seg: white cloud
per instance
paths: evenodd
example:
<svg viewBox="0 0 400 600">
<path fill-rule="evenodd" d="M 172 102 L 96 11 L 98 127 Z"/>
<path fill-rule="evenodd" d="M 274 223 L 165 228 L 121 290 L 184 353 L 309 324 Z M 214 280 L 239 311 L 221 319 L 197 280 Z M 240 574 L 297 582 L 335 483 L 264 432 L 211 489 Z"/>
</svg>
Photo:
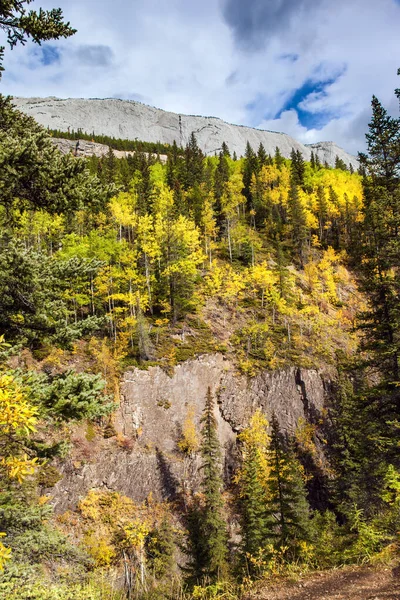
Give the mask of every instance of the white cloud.
<svg viewBox="0 0 400 600">
<path fill-rule="evenodd" d="M 19 96 L 98 97 L 121 97 L 138 99 L 155 106 L 177 112 L 218 116 L 232 122 L 284 131 L 305 142 L 332 140 L 352 152 L 362 149 L 365 132 L 369 118 L 369 105 L 372 94 L 376 94 L 385 105 L 396 111 L 393 90 L 398 84 L 396 77 L 399 58 L 397 53 L 400 6 L 393 0 L 338 0 L 334 3 L 323 0 L 297 2 L 286 0 L 287 11 L 273 11 L 274 22 L 260 10 L 260 0 L 249 0 L 243 4 L 249 12 L 247 35 L 252 36 L 252 26 L 257 34 L 257 44 L 241 44 L 232 22 L 224 18 L 223 7 L 237 0 L 204 0 L 200 2 L 173 0 L 38 0 L 33 4 L 48 9 L 59 5 L 78 32 L 73 38 L 52 43 L 60 47 L 60 60 L 45 66 L 30 45 L 7 52 L 1 92 Z M 317 81 L 330 79 L 334 81 L 321 92 L 314 92 L 304 99 L 299 107 L 317 116 L 322 113 L 332 116 L 322 129 L 307 129 L 300 123 L 296 110 L 285 111 L 277 118 L 295 90 L 309 80 Z"/>
</svg>

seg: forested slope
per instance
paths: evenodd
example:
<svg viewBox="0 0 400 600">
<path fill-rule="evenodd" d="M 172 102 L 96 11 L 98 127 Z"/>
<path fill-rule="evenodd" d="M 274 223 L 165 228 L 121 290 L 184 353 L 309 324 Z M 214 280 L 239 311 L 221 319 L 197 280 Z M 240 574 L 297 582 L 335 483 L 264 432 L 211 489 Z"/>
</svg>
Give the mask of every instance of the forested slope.
<svg viewBox="0 0 400 600">
<path fill-rule="evenodd" d="M 167 164 L 141 152 L 117 160 L 111 149 L 106 156 L 81 159 L 59 153 L 46 132 L 31 119 L 14 110 L 9 99 L 0 98 L 1 271 L 0 296 L 1 368 L 0 378 L 1 462 L 0 530 L 7 534 L 0 548 L 4 568 L 0 588 L 4 598 L 106 598 L 128 593 L 148 597 L 237 597 L 256 578 L 309 568 L 322 568 L 376 558 L 387 561 L 396 555 L 399 505 L 398 419 L 399 389 L 398 155 L 400 126 L 374 98 L 368 156 L 361 157 L 360 173 L 350 172 L 338 157 L 335 169 L 320 164 L 314 153 L 308 163 L 294 149 L 290 159 L 247 146 L 245 158 L 235 161 L 225 143 L 218 157 L 204 157 L 193 134 L 184 150 L 169 146 Z M 56 484 L 61 476 L 55 465 L 72 451 L 76 427 L 85 428 L 87 445 L 102 436 L 131 452 L 136 440 L 117 436 L 112 417 L 119 399 L 119 379 L 125 368 L 158 365 L 170 373 L 176 364 L 198 354 L 224 353 L 242 374 L 252 377 L 261 372 L 295 366 L 323 370 L 332 383 L 331 400 L 318 422 L 300 423 L 293 438 L 284 437 L 274 416 L 270 425 L 260 410 L 239 433 L 235 473 L 223 478 L 212 391 L 207 396 L 200 430 L 189 411 L 173 452 L 185 463 L 202 462 L 200 489 L 183 489 L 173 504 L 150 499 L 139 505 L 115 490 L 95 489 L 71 512 L 51 518 L 51 495 L 39 495 Z M 111 592 L 101 578 L 123 573 L 122 591 Z"/>
</svg>

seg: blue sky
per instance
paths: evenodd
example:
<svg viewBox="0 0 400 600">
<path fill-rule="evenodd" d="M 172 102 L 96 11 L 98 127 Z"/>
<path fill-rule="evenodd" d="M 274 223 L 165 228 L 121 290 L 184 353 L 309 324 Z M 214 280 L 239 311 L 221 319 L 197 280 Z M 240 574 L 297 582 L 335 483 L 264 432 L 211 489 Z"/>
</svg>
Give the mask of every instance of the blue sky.
<svg viewBox="0 0 400 600">
<path fill-rule="evenodd" d="M 364 136 L 370 116 L 370 99 L 375 93 L 394 116 L 398 114 L 398 105 L 392 90 L 400 85 L 396 73 L 400 63 L 398 32 L 400 28 L 400 4 L 397 0 L 253 0 L 147 0 L 35 0 L 32 6 L 48 9 L 60 6 L 65 16 L 79 32 L 71 39 L 45 43 L 40 47 L 31 44 L 7 52 L 1 92 L 17 96 L 114 97 L 133 99 L 174 112 L 218 116 L 230 122 L 285 132 L 306 143 L 331 139 L 352 153 L 364 148 Z"/>
</svg>

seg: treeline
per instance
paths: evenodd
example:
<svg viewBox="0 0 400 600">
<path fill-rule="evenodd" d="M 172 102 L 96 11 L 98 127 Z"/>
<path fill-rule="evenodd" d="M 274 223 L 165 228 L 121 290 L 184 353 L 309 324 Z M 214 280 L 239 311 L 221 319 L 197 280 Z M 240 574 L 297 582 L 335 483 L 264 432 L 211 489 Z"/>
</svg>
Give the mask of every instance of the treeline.
<svg viewBox="0 0 400 600">
<path fill-rule="evenodd" d="M 172 151 L 172 145 L 159 142 L 145 142 L 137 140 L 129 140 L 91 133 L 84 132 L 82 129 L 65 131 L 47 128 L 47 131 L 51 137 L 72 140 L 84 140 L 105 145 L 115 150 L 124 151 L 136 151 L 162 155 L 166 155 Z M 183 148 L 177 146 L 174 141 L 175 152 L 183 155 Z"/>
</svg>

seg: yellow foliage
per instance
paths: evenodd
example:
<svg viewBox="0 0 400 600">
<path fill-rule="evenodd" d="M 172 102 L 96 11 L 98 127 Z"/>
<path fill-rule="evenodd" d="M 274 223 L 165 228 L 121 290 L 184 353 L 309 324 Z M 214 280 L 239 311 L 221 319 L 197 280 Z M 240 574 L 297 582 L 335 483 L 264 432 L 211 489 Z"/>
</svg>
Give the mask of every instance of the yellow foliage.
<svg viewBox="0 0 400 600">
<path fill-rule="evenodd" d="M 184 453 L 190 455 L 198 451 L 199 447 L 199 439 L 196 431 L 195 420 L 194 421 L 195 414 L 195 410 L 194 406 L 188 406 L 187 412 L 185 420 L 183 424 L 182 431 L 182 436 L 177 445 L 180 450 Z"/>
<path fill-rule="evenodd" d="M 6 547 L 1 541 L 0 543 L 0 571 L 3 571 L 5 565 L 11 557 L 11 549 Z M 1 532 L 0 533 L 0 537 L 5 537 L 6 535 L 5 533 Z"/>
<path fill-rule="evenodd" d="M 37 465 L 38 458 L 29 459 L 25 453 L 22 457 L 13 456 L 9 456 L 1 459 L 1 464 L 5 469 L 7 474 L 10 479 L 16 479 L 20 484 L 28 476 L 33 474 Z"/>
<path fill-rule="evenodd" d="M 308 422 L 305 418 L 300 418 L 298 422 L 297 427 L 295 433 L 295 437 L 297 442 L 302 449 L 308 452 L 313 456 L 315 455 L 317 451 L 315 443 L 316 425 Z"/>
<path fill-rule="evenodd" d="M 89 532 L 85 534 L 83 541 L 83 547 L 93 559 L 96 567 L 107 567 L 112 564 L 116 557 L 116 553 L 115 550 L 108 539 L 104 536 Z"/>
<path fill-rule="evenodd" d="M 211 269 L 206 275 L 204 285 L 206 294 L 209 296 L 218 296 L 229 304 L 231 303 L 235 304 L 243 298 L 246 285 L 245 279 L 241 273 L 237 273 L 230 264 L 222 264 L 217 261 L 213 261 Z"/>
<path fill-rule="evenodd" d="M 37 422 L 37 410 L 28 403 L 24 396 L 21 388 L 12 376 L 4 374 L 0 376 L 0 429 L 2 434 L 13 434 L 19 436 L 26 435 L 35 430 L 35 426 Z"/>
<path fill-rule="evenodd" d="M 266 489 L 267 480 L 269 475 L 268 456 L 268 449 L 271 441 L 267 431 L 269 425 L 267 419 L 259 408 L 250 419 L 249 426 L 242 431 L 238 437 L 242 444 L 242 454 L 244 459 L 244 463 L 235 476 L 235 482 L 239 484 L 244 480 L 246 473 L 246 465 L 245 460 L 247 455 L 252 451 L 256 453 L 259 466 L 258 478 Z"/>
<path fill-rule="evenodd" d="M 9 478 L 17 480 L 20 483 L 28 476 L 34 473 L 37 462 L 37 458 L 30 459 L 26 454 L 10 454 L 10 448 L 9 441 L 27 436 L 34 431 L 37 421 L 37 410 L 29 404 L 24 395 L 22 389 L 12 376 L 4 374 L 0 376 L 0 436 L 8 436 L 2 441 L 1 448 L 0 464 Z"/>
<path fill-rule="evenodd" d="M 278 282 L 278 275 L 268 267 L 267 263 L 265 261 L 255 265 L 247 272 L 247 280 L 249 285 L 253 288 L 256 293 L 261 293 L 261 305 L 263 308 L 265 299 L 268 301 L 274 296 L 274 291 L 277 292 L 274 289 Z"/>
<path fill-rule="evenodd" d="M 150 532 L 150 528 L 148 523 L 139 520 L 135 520 L 123 527 L 124 538 L 123 539 L 123 546 L 127 548 L 139 549 L 143 547 L 146 538 Z"/>
</svg>

